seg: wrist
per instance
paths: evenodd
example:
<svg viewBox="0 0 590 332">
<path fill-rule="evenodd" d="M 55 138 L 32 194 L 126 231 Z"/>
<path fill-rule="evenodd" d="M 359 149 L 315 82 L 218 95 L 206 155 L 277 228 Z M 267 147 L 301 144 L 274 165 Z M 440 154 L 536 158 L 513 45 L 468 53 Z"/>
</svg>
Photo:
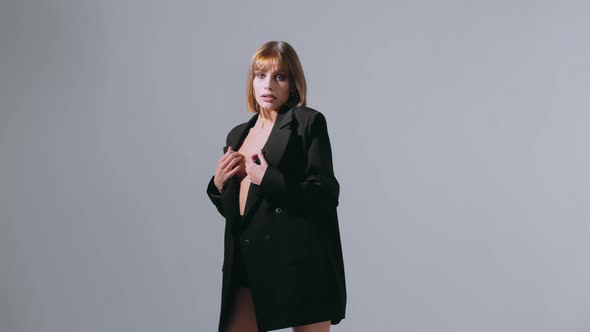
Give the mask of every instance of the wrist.
<svg viewBox="0 0 590 332">
<path fill-rule="evenodd" d="M 216 189 L 221 193 L 222 189 L 223 189 L 223 185 L 218 183 L 219 182 L 215 181 L 215 178 L 213 182 L 213 183 Z"/>
</svg>

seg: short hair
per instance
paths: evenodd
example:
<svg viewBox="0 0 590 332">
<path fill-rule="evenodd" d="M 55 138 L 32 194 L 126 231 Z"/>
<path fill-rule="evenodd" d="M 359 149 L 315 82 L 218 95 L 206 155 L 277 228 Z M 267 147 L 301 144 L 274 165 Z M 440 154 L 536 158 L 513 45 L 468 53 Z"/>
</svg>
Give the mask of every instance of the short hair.
<svg viewBox="0 0 590 332">
<path fill-rule="evenodd" d="M 254 96 L 253 80 L 257 71 L 261 70 L 265 71 L 271 68 L 278 68 L 285 71 L 289 81 L 291 92 L 285 105 L 290 106 L 306 106 L 306 82 L 304 74 L 299 58 L 297 54 L 291 45 L 284 41 L 268 41 L 259 47 L 253 55 L 248 72 L 247 85 L 247 93 L 246 100 L 248 111 L 252 113 L 258 113 L 260 108 Z"/>
</svg>

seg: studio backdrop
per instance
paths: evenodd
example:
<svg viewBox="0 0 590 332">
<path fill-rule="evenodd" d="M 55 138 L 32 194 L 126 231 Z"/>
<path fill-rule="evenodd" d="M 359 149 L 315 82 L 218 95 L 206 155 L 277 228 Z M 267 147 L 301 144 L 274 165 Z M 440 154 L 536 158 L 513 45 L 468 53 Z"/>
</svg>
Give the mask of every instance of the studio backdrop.
<svg viewBox="0 0 590 332">
<path fill-rule="evenodd" d="M 246 75 L 250 58 L 258 46 L 269 40 L 287 40 L 298 52 L 307 78 L 309 106 L 325 114 L 331 141 L 335 175 L 340 183 L 339 218 L 347 285 L 346 318 L 331 331 L 478 332 L 590 332 L 590 92 L 589 4 L 582 1 L 231 1 L 5 1 L 0 3 L 0 330 L 4 332 L 110 332 L 215 331 L 219 317 L 224 221 L 204 193 L 231 128 L 250 119 L 245 103 Z"/>
</svg>

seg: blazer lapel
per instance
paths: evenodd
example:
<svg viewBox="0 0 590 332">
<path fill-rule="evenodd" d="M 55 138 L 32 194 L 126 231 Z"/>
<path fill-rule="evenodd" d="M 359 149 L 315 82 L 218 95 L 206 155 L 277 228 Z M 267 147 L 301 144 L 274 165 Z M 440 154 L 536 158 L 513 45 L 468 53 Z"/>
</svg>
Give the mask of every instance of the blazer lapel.
<svg viewBox="0 0 590 332">
<path fill-rule="evenodd" d="M 268 164 L 277 168 L 288 145 L 292 130 L 289 125 L 292 121 L 293 112 L 294 108 L 283 106 L 278 112 L 274 123 L 268 138 L 261 151 Z M 239 195 L 240 179 L 233 177 L 225 190 L 226 192 L 224 205 L 227 209 L 231 205 L 230 214 L 239 217 Z M 242 129 L 229 139 L 229 145 L 236 151 L 241 147 L 249 131 L 255 124 L 259 114 L 257 113 L 248 121 Z M 259 191 L 259 186 L 251 183 L 249 189 L 244 214 L 246 217 L 250 213 L 260 200 Z M 224 152 L 228 149 L 225 146 Z"/>
<path fill-rule="evenodd" d="M 292 131 L 289 125 L 292 121 L 293 108 L 284 108 L 278 113 L 268 138 L 261 150 L 269 165 L 278 166 L 288 144 Z"/>
</svg>

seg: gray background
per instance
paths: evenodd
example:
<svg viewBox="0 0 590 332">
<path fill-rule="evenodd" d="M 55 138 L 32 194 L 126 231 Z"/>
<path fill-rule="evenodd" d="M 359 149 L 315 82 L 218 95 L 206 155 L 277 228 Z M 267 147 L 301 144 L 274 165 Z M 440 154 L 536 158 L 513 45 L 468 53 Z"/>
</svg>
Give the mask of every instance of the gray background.
<svg viewBox="0 0 590 332">
<path fill-rule="evenodd" d="M 1 332 L 212 331 L 217 327 L 220 296 L 223 221 L 204 193 L 229 130 L 252 116 L 245 109 L 245 78 L 250 56 L 266 40 L 288 40 L 298 51 L 309 83 L 309 105 L 325 113 L 333 148 L 336 175 L 341 184 L 340 217 L 348 290 L 347 318 L 333 331 L 516 331 L 590 331 L 590 158 L 588 151 L 590 116 L 590 56 L 588 4 L 583 1 L 386 1 L 380 2 L 245 1 L 206 3 L 195 1 L 3 1 L 0 6 L 0 328 Z"/>
</svg>

